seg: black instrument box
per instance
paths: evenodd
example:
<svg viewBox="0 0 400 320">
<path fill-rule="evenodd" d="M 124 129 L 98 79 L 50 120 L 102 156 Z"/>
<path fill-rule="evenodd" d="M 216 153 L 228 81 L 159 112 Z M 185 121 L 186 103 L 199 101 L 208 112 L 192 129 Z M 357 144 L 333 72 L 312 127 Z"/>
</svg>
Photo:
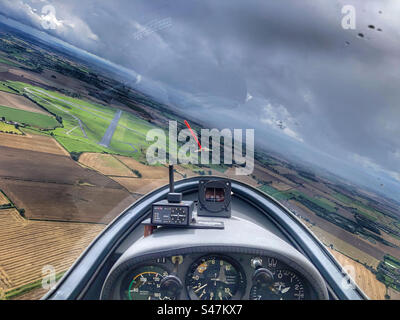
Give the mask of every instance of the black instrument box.
<svg viewBox="0 0 400 320">
<path fill-rule="evenodd" d="M 218 179 L 212 180 L 206 179 L 202 179 L 199 181 L 198 202 L 197 215 L 200 216 L 218 217 L 231 218 L 231 182 L 226 179 Z"/>
<path fill-rule="evenodd" d="M 151 224 L 155 225 L 174 226 L 188 226 L 192 220 L 192 216 L 194 205 L 194 201 L 182 201 L 178 203 L 171 203 L 166 200 L 162 200 L 152 205 Z"/>
</svg>

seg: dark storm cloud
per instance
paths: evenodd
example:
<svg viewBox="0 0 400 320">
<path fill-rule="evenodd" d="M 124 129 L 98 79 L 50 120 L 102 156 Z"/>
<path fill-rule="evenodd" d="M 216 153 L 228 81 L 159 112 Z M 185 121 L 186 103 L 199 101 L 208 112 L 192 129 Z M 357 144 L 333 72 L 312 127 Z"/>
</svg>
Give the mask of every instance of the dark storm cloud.
<svg viewBox="0 0 400 320">
<path fill-rule="evenodd" d="M 396 1 L 326 1 L 320 0 L 298 1 L 281 0 L 277 1 L 190 0 L 116 1 L 0 1 L 0 10 L 6 14 L 40 29 L 40 20 L 27 7 L 36 9 L 39 14 L 42 6 L 51 3 L 57 9 L 58 29 L 46 31 L 114 62 L 135 70 L 143 76 L 157 81 L 169 97 L 169 101 L 181 104 L 189 113 L 222 126 L 257 127 L 256 134 L 268 137 L 262 140 L 282 153 L 289 153 L 297 143 L 296 154 L 301 158 L 322 162 L 325 157 L 336 157 L 338 172 L 342 162 L 400 180 L 400 123 L 400 92 L 399 88 L 400 76 L 400 3 Z M 357 30 L 345 30 L 341 27 L 342 7 L 349 4 L 356 8 Z M 138 40 L 137 34 L 141 31 L 144 36 Z M 364 38 L 357 37 L 357 33 L 364 33 Z M 210 106 L 215 114 L 210 118 Z"/>
</svg>

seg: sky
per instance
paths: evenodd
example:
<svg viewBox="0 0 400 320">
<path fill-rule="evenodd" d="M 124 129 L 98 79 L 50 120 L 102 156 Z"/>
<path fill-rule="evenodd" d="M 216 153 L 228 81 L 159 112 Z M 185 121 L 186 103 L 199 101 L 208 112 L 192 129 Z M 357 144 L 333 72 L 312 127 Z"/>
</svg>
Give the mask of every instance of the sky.
<svg viewBox="0 0 400 320">
<path fill-rule="evenodd" d="M 150 79 L 156 84 L 161 100 L 178 106 L 185 112 L 220 128 L 256 128 L 256 142 L 272 150 L 316 164 L 392 195 L 400 201 L 400 18 L 400 0 L 353 0 L 337 1 L 315 0 L 294 1 L 284 0 L 177 0 L 93 1 L 0 0 L 0 13 L 134 71 L 139 74 L 134 83 Z M 355 10 L 355 20 L 344 20 L 356 29 L 343 28 L 343 19 L 349 16 L 341 9 L 350 4 Z"/>
</svg>

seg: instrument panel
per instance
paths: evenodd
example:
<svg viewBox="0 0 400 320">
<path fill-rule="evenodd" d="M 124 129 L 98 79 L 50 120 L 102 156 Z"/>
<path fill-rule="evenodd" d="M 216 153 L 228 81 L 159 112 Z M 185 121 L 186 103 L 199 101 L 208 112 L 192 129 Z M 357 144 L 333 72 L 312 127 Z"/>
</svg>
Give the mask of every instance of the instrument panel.
<svg viewBox="0 0 400 320">
<path fill-rule="evenodd" d="M 156 258 L 139 261 L 131 260 L 122 264 L 111 273 L 103 287 L 102 299 L 132 300 L 268 300 L 301 300 L 324 299 L 323 290 L 318 285 L 300 266 L 296 267 L 295 263 L 286 263 L 277 257 L 262 255 L 217 252 L 213 253 L 200 253 L 163 255 Z"/>
</svg>

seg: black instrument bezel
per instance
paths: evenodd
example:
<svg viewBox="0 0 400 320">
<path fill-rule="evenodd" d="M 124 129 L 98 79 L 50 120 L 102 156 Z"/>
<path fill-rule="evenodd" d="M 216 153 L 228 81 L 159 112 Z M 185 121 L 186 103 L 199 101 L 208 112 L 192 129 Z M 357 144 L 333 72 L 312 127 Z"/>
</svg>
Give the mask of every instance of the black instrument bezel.
<svg viewBox="0 0 400 320">
<path fill-rule="evenodd" d="M 134 300 L 125 297 L 124 291 L 126 288 L 126 286 L 130 287 L 132 280 L 129 280 L 129 283 L 125 281 L 129 278 L 133 278 L 132 274 L 138 273 L 139 269 L 146 268 L 156 268 L 161 269 L 169 274 L 169 272 L 166 268 L 161 265 L 152 264 L 148 264 L 144 263 L 145 264 L 140 264 L 129 270 L 129 271 L 125 273 L 121 279 L 121 283 L 119 293 L 121 300 Z"/>
<path fill-rule="evenodd" d="M 192 289 L 190 288 L 189 277 L 197 267 L 201 264 L 202 260 L 207 260 L 215 258 L 226 261 L 232 265 L 238 273 L 240 278 L 238 284 L 237 292 L 235 294 L 230 300 L 238 300 L 242 299 L 244 295 L 246 290 L 246 286 L 247 282 L 245 273 L 242 267 L 239 262 L 232 258 L 226 255 L 209 253 L 198 258 L 190 265 L 186 273 L 185 278 L 185 285 L 187 296 L 190 300 L 199 300 L 196 294 L 192 294 Z"/>
<path fill-rule="evenodd" d="M 200 179 L 199 183 L 198 200 L 198 208 L 197 212 L 198 216 L 208 216 L 227 217 L 231 217 L 231 182 L 227 179 L 220 179 L 216 180 L 210 179 Z M 224 190 L 224 202 L 210 202 L 206 201 L 206 188 L 219 188 Z"/>
</svg>

